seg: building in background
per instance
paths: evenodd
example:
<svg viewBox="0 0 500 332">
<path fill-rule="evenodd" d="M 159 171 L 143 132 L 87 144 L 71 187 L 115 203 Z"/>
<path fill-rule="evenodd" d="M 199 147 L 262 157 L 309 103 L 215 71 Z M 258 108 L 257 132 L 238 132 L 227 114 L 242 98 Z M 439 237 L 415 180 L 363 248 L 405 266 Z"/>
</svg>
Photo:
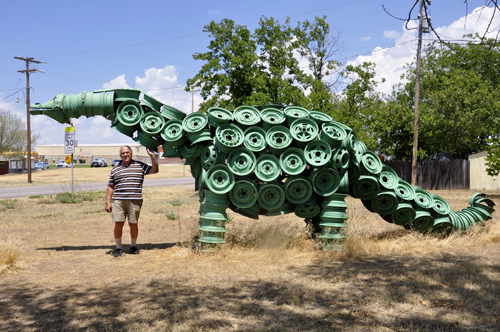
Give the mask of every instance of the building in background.
<svg viewBox="0 0 500 332">
<path fill-rule="evenodd" d="M 73 156 L 75 164 L 91 164 L 92 159 L 99 158 L 105 159 L 108 164 L 111 164 L 113 160 L 120 159 L 119 155 L 119 151 L 123 144 L 80 144 L 75 148 L 75 152 Z M 58 163 L 61 160 L 65 160 L 64 145 L 62 144 L 55 144 L 51 145 L 41 145 L 34 147 L 39 156 L 41 161 L 46 161 L 52 164 Z M 151 163 L 151 159 L 147 153 L 146 148 L 138 144 L 126 144 L 132 149 L 133 155 L 133 159 L 141 161 L 149 164 Z M 165 164 L 178 163 L 183 163 L 181 159 L 173 157 L 162 157 L 162 151 L 160 146 L 160 156 L 159 163 Z"/>
</svg>

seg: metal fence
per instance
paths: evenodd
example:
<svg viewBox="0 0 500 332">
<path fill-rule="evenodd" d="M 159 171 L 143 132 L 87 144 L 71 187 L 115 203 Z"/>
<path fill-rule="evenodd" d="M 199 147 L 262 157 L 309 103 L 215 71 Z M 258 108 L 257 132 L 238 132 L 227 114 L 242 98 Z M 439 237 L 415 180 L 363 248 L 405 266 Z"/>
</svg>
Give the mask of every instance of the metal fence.
<svg viewBox="0 0 500 332">
<path fill-rule="evenodd" d="M 417 163 L 417 185 L 423 189 L 428 190 L 442 190 L 465 189 L 470 189 L 470 164 L 469 160 L 453 160 L 451 161 L 426 161 Z M 397 161 L 386 161 L 385 164 L 395 170 L 399 177 L 408 182 L 411 183 L 411 175 L 412 169 L 411 162 Z"/>
</svg>

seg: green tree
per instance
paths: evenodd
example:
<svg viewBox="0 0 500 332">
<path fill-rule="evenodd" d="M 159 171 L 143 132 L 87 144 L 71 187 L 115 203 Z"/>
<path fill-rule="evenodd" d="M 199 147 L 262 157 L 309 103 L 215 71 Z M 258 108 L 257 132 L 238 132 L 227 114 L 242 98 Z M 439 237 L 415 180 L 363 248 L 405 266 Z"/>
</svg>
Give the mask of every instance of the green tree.
<svg viewBox="0 0 500 332">
<path fill-rule="evenodd" d="M 204 32 L 208 32 L 212 39 L 208 47 L 209 51 L 204 53 L 195 53 L 192 57 L 196 60 L 202 60 L 206 62 L 195 77 L 187 80 L 187 91 L 199 87 L 204 101 L 200 106 L 201 110 L 205 110 L 213 106 L 218 106 L 230 109 L 243 104 L 254 94 L 253 87 L 260 81 L 258 73 L 260 66 L 257 61 L 256 43 L 250 31 L 244 26 L 236 25 L 233 20 L 225 19 L 218 23 L 212 22 L 204 27 Z"/>
<path fill-rule="evenodd" d="M 476 39 L 464 45 L 453 45 L 451 49 L 432 44 L 422 59 L 420 89 L 418 155 L 420 160 L 431 158 L 441 153 L 446 153 L 456 158 L 465 158 L 469 154 L 485 149 L 488 137 L 498 131 L 496 121 L 499 115 L 500 97 L 497 87 L 499 79 L 490 74 L 491 60 L 498 57 L 498 52 L 488 44 Z M 412 63 L 403 78 L 408 79 L 408 83 L 399 85 L 389 97 L 384 111 L 379 118 L 385 121 L 377 128 L 379 147 L 382 151 L 399 159 L 411 159 L 413 140 L 413 117 L 415 82 L 415 70 Z"/>
<path fill-rule="evenodd" d="M 273 18 L 262 17 L 257 28 L 253 33 L 245 27 L 236 24 L 231 20 L 226 19 L 218 23 L 212 22 L 203 29 L 212 37 L 207 52 L 194 54 L 193 59 L 205 61 L 199 73 L 187 81 L 186 91 L 200 87 L 203 100 L 200 109 L 205 110 L 214 105 L 231 109 L 241 105 L 270 104 L 296 105 L 325 111 L 328 104 L 332 105 L 331 83 L 326 79 L 337 70 L 338 64 L 332 59 L 338 44 L 334 36 L 330 36 L 330 28 L 324 19 L 316 18 L 315 22 L 298 23 L 296 28 L 291 27 L 289 18 L 282 24 Z M 306 74 L 299 64 L 300 55 L 308 60 L 312 74 Z"/>
<path fill-rule="evenodd" d="M 19 117 L 7 110 L 0 109 L 0 156 L 6 152 L 10 152 L 14 153 L 13 157 L 19 157 L 26 154 L 27 146 L 27 132 L 26 123 Z M 31 150 L 34 151 L 34 147 L 40 135 L 31 133 Z"/>
<path fill-rule="evenodd" d="M 337 89 L 339 74 L 342 68 L 342 64 L 333 58 L 339 55 L 345 47 L 341 40 L 341 33 L 336 30 L 332 30 L 330 26 L 326 21 L 326 15 L 321 18 L 316 17 L 314 22 L 305 21 L 299 22 L 294 31 L 296 37 L 297 49 L 300 56 L 307 60 L 309 69 L 311 74 L 307 75 L 306 86 L 310 91 L 308 98 L 309 103 L 307 108 L 327 113 L 332 112 L 334 106 L 332 93 Z"/>
<path fill-rule="evenodd" d="M 375 78 L 375 64 L 368 62 L 362 64 L 357 66 L 348 65 L 341 75 L 347 83 L 337 102 L 337 107 L 330 114 L 334 119 L 347 125 L 355 131 L 359 139 L 365 143 L 370 150 L 375 150 L 377 145 L 375 129 L 377 128 L 374 122 L 379 116 L 380 110 L 384 108 L 384 102 L 379 93 L 374 90 L 378 82 Z"/>
</svg>

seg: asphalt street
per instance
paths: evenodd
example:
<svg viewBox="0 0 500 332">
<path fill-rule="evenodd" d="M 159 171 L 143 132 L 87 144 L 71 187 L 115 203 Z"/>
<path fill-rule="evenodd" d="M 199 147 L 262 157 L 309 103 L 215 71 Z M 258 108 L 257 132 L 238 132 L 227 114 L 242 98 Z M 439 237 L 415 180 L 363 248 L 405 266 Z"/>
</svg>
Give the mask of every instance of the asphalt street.
<svg viewBox="0 0 500 332">
<path fill-rule="evenodd" d="M 71 184 L 57 184 L 55 185 L 25 186 L 19 187 L 8 187 L 0 188 L 0 199 L 16 198 L 37 195 L 52 195 L 63 192 L 72 192 Z M 167 186 L 174 187 L 172 186 L 190 187 L 194 188 L 195 179 L 191 177 L 184 177 L 180 178 L 175 178 L 153 179 L 149 180 L 145 179 L 143 187 L 158 187 Z M 93 183 L 76 183 L 74 186 L 74 191 L 89 191 L 106 190 L 107 182 L 95 182 Z"/>
</svg>

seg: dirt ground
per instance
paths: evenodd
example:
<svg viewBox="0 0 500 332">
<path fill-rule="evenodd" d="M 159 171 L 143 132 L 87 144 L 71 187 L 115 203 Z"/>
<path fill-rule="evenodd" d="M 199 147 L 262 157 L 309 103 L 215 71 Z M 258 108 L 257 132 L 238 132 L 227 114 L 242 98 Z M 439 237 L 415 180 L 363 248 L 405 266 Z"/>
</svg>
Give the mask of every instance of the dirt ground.
<svg viewBox="0 0 500 332">
<path fill-rule="evenodd" d="M 144 188 L 145 200 L 139 228 L 140 255 L 111 256 L 114 245 L 110 216 L 104 212 L 104 196 L 101 192 L 94 201 L 84 201 L 74 204 L 63 204 L 52 198 L 25 198 L 15 201 L 15 207 L 0 213 L 0 238 L 19 247 L 22 252 L 16 263 L 0 272 L 0 331 L 500 331 L 500 228 L 498 211 L 493 219 L 465 234 L 442 238 L 419 235 L 388 223 L 366 210 L 358 200 L 348 198 L 349 232 L 346 253 L 327 253 L 319 251 L 313 240 L 303 238 L 304 222 L 293 215 L 266 217 L 254 220 L 231 214 L 235 218 L 227 225 L 230 242 L 215 253 L 193 253 L 189 241 L 198 228 L 198 194 L 192 190 L 171 188 Z M 454 211 L 466 208 L 471 191 L 433 191 L 448 200 Z M 179 220 L 167 219 L 166 213 L 179 214 L 183 245 L 179 245 Z M 184 203 L 178 208 L 168 203 L 177 199 Z M 131 243 L 125 226 L 124 244 Z M 284 244 L 281 233 L 294 240 Z M 492 193 L 498 207 L 498 193 Z"/>
</svg>

